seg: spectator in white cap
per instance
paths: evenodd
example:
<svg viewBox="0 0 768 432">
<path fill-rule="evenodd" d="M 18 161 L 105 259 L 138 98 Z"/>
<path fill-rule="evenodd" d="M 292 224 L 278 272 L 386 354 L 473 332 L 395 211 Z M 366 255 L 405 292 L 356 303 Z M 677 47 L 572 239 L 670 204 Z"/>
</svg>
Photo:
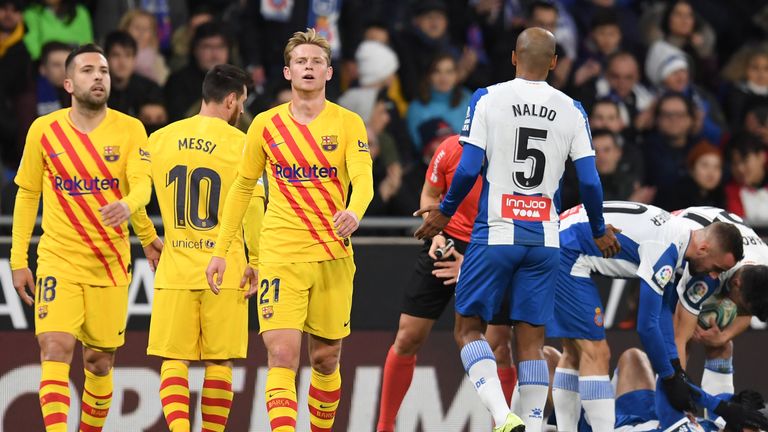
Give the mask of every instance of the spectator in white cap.
<svg viewBox="0 0 768 432">
<path fill-rule="evenodd" d="M 694 104 L 697 112 L 693 130 L 695 136 L 701 136 L 718 145 L 727 131 L 727 123 L 722 110 L 716 98 L 709 92 L 691 82 L 688 57 L 682 50 L 663 40 L 655 41 L 649 50 L 645 66 L 646 76 L 662 92 L 669 92 L 680 93 L 691 100 Z"/>
<path fill-rule="evenodd" d="M 365 40 L 358 47 L 355 54 L 355 59 L 357 64 L 358 86 L 349 89 L 342 94 L 338 101 L 339 104 L 359 114 L 364 121 L 368 124 L 376 100 L 381 99 L 385 101 L 390 120 L 386 126 L 387 132 L 393 137 L 396 144 L 398 153 L 402 156 L 413 152 L 406 126 L 392 99 L 392 86 L 396 84 L 397 78 L 396 73 L 400 65 L 396 53 L 387 45 L 379 41 Z"/>
</svg>

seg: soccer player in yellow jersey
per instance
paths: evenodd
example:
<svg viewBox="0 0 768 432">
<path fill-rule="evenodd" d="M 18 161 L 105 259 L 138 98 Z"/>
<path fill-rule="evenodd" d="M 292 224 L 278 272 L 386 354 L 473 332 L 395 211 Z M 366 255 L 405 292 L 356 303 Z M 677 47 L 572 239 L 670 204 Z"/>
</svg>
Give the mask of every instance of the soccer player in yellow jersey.
<svg viewBox="0 0 768 432">
<path fill-rule="evenodd" d="M 246 357 L 248 336 L 248 298 L 254 295 L 258 286 L 255 271 L 258 259 L 258 236 L 264 211 L 264 189 L 261 184 L 256 187 L 242 223 L 246 231 L 247 246 L 253 267 L 247 265 L 240 224 L 225 259 L 231 270 L 220 286 L 217 295 L 209 290 L 204 273 L 200 270 L 206 266 L 214 247 L 225 198 L 236 177 L 235 167 L 241 159 L 246 135 L 234 127 L 243 111 L 248 78 L 245 72 L 235 66 L 220 64 L 211 69 L 205 77 L 202 88 L 202 106 L 198 115 L 172 123 L 152 134 L 149 139 L 149 149 L 153 156 L 151 172 L 165 228 L 165 244 L 156 274 L 148 354 L 162 357 L 160 396 L 166 420 L 172 432 L 190 432 L 188 372 L 189 362 L 203 360 L 206 364 L 202 396 L 202 431 L 224 431 L 232 401 L 232 359 Z M 242 290 L 250 279 L 250 290 Z"/>
<path fill-rule="evenodd" d="M 131 264 L 128 228 L 126 222 L 133 213 L 132 223 L 150 260 L 156 260 L 162 245 L 143 209 L 151 196 L 150 157 L 146 149 L 146 132 L 138 120 L 105 107 L 111 89 L 107 61 L 99 47 L 89 44 L 74 50 L 66 59 L 64 88 L 72 95 L 72 108 L 62 109 L 37 119 L 29 129 L 22 160 L 15 181 L 19 187 L 15 202 L 11 262 L 14 286 L 26 304 L 34 304 L 35 330 L 41 351 L 42 371 L 39 396 L 46 431 L 66 431 L 70 398 L 68 385 L 70 365 L 77 338 L 82 342 L 85 379 L 79 430 L 84 432 L 101 431 L 111 403 L 113 366 L 116 349 L 124 343 Z M 36 282 L 29 268 L 27 253 L 41 195 L 43 202 L 43 234 L 39 242 Z"/>
<path fill-rule="evenodd" d="M 284 51 L 284 77 L 292 83 L 292 101 L 257 115 L 247 132 L 245 149 L 236 180 L 227 198 L 221 229 L 207 273 L 208 282 L 215 291 L 222 282 L 226 255 L 257 181 L 266 167 L 270 197 L 260 236 L 258 311 L 260 328 L 268 353 L 268 372 L 266 386 L 266 403 L 272 431 L 294 431 L 296 423 L 296 394 L 295 377 L 299 364 L 302 332 L 307 332 L 312 372 L 308 402 L 312 431 L 331 431 L 340 396 L 339 361 L 342 339 L 349 334 L 353 279 L 355 268 L 349 236 L 356 230 L 373 194 L 371 161 L 364 124 L 359 116 L 325 99 L 325 83 L 332 77 L 329 42 L 311 30 L 294 33 Z M 346 195 L 351 181 L 352 187 L 351 198 Z"/>
</svg>

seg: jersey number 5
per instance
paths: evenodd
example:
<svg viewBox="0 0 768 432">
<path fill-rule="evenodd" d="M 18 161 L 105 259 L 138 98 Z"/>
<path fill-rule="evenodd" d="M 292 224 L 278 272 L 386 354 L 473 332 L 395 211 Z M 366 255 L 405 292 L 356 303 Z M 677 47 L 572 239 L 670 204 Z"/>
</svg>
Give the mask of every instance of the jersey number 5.
<svg viewBox="0 0 768 432">
<path fill-rule="evenodd" d="M 544 152 L 538 149 L 528 147 L 531 140 L 545 141 L 547 137 L 547 130 L 519 127 L 516 145 L 514 162 L 519 163 L 524 163 L 530 159 L 532 163 L 531 175 L 527 177 L 528 170 L 515 170 L 513 176 L 515 184 L 522 189 L 532 189 L 537 187 L 543 182 L 546 159 Z"/>
<path fill-rule="evenodd" d="M 188 175 L 188 167 L 184 165 L 176 165 L 168 173 L 166 187 L 173 186 L 175 198 L 174 224 L 176 228 L 185 228 L 189 225 L 196 230 L 205 231 L 214 228 L 218 223 L 218 212 L 221 189 L 221 180 L 219 174 L 211 169 L 203 167 L 194 168 Z M 205 206 L 202 216 L 200 210 L 201 191 L 205 200 Z"/>
</svg>

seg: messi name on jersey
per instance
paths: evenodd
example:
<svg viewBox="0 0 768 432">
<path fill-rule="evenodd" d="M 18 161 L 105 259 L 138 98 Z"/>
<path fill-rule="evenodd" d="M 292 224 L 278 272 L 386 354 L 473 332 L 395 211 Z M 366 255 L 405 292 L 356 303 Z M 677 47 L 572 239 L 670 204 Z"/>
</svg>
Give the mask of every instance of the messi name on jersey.
<svg viewBox="0 0 768 432">
<path fill-rule="evenodd" d="M 70 196 L 87 195 L 96 192 L 106 191 L 114 189 L 119 189 L 119 179 L 115 178 L 101 178 L 97 176 L 95 177 L 86 179 L 75 176 L 71 179 L 67 178 L 63 178 L 59 176 L 54 176 L 54 186 L 56 189 L 66 191 Z"/>
<path fill-rule="evenodd" d="M 274 167 L 274 177 L 286 179 L 291 182 L 311 181 L 317 179 L 330 179 L 337 178 L 338 174 L 338 167 L 325 167 L 314 164 L 310 166 L 301 166 L 294 164 L 287 166 L 276 164 Z"/>
<path fill-rule="evenodd" d="M 212 141 L 201 138 L 191 137 L 187 138 L 181 139 L 178 140 L 178 149 L 197 150 L 210 154 L 214 151 L 218 144 L 213 143 Z"/>
</svg>

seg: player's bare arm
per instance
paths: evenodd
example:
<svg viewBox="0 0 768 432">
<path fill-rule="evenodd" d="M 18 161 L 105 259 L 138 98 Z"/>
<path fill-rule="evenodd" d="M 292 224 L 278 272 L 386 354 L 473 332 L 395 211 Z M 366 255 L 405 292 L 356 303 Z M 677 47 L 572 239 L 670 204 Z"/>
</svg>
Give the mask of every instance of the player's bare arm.
<svg viewBox="0 0 768 432">
<path fill-rule="evenodd" d="M 721 330 L 715 322 L 710 322 L 710 328 L 706 330 L 697 326 L 692 339 L 709 347 L 721 347 L 729 341 L 749 328 L 752 316 L 738 316 L 730 325 Z"/>
<path fill-rule="evenodd" d="M 248 283 L 248 289 L 245 295 L 245 298 L 250 298 L 254 296 L 258 293 L 258 270 L 254 268 L 249 265 L 247 265 L 240 283 L 240 288 L 244 288 Z"/>
<path fill-rule="evenodd" d="M 684 308 L 681 303 L 678 303 L 675 313 L 674 321 L 675 335 L 675 342 L 678 352 L 680 361 L 683 369 L 686 369 L 688 353 L 687 352 L 687 344 L 693 337 L 697 327 L 698 317 Z"/>
</svg>

